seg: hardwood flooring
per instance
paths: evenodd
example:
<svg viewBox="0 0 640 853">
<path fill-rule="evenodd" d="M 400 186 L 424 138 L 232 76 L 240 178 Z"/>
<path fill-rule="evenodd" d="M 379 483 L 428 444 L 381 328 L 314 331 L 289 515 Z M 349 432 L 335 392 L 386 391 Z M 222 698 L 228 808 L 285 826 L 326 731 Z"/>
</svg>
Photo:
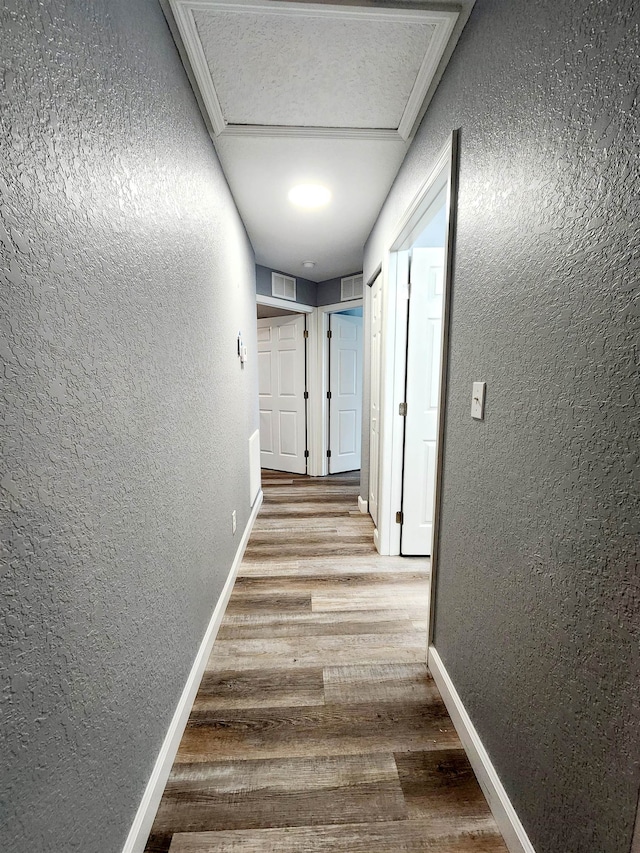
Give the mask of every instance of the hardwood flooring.
<svg viewBox="0 0 640 853">
<path fill-rule="evenodd" d="M 310 478 L 264 471 L 264 503 L 256 523 L 149 838 L 145 853 L 450 853 L 508 853 L 425 663 L 429 569 L 427 559 L 382 558 L 374 550 L 372 520 L 357 511 L 358 481 L 355 474 Z"/>
</svg>

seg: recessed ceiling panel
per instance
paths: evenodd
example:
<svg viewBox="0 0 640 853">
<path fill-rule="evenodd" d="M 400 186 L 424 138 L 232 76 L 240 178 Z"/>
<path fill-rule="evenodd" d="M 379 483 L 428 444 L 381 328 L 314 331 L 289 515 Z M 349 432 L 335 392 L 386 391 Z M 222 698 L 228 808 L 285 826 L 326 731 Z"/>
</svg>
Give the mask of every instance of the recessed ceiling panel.
<svg viewBox="0 0 640 853">
<path fill-rule="evenodd" d="M 434 23 L 390 19 L 379 15 L 274 13 L 245 7 L 230 10 L 213 8 L 209 10 L 194 10 L 194 20 L 226 124 L 299 127 L 366 128 L 397 129 L 436 29 Z"/>
</svg>

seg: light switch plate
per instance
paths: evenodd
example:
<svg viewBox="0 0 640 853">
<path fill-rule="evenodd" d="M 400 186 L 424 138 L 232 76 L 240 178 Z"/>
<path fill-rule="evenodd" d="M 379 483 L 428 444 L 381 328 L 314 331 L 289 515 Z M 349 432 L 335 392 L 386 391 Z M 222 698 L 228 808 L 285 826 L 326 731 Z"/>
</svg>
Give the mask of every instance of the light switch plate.
<svg viewBox="0 0 640 853">
<path fill-rule="evenodd" d="M 474 382 L 472 390 L 472 398 L 471 415 L 473 419 L 484 420 L 484 408 L 486 384 L 485 382 Z"/>
</svg>

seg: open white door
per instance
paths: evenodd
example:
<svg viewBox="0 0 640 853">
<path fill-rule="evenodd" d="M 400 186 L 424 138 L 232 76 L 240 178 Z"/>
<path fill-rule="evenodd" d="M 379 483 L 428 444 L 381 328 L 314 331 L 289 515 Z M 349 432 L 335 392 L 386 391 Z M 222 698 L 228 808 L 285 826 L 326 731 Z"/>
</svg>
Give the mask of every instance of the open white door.
<svg viewBox="0 0 640 853">
<path fill-rule="evenodd" d="M 337 313 L 330 314 L 329 383 L 330 398 L 329 403 L 329 474 L 360 469 L 361 461 L 362 391 L 363 361 L 362 330 L 362 317 Z"/>
<path fill-rule="evenodd" d="M 301 314 L 287 316 L 257 319 L 260 422 L 260 455 L 263 468 L 302 474 L 306 473 L 306 403 L 304 398 L 305 388 L 305 317 Z"/>
<path fill-rule="evenodd" d="M 374 523 L 378 525 L 380 424 L 381 380 L 381 346 L 382 324 L 382 276 L 378 275 L 371 287 L 370 302 L 371 329 L 370 366 L 370 441 L 369 464 L 369 485 L 368 508 Z"/>
<path fill-rule="evenodd" d="M 442 322 L 444 283 L 444 248 L 413 248 L 411 258 L 409 316 L 408 324 L 406 413 L 402 511 L 401 554 L 406 555 L 431 555 L 435 485 Z"/>
</svg>

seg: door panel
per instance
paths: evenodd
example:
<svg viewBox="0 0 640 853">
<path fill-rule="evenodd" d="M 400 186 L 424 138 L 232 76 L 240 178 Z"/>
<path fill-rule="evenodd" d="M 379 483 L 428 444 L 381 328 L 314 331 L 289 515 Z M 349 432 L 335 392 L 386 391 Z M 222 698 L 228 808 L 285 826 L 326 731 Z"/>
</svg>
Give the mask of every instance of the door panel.
<svg viewBox="0 0 640 853">
<path fill-rule="evenodd" d="M 279 411 L 279 417 L 280 455 L 291 457 L 296 457 L 299 450 L 297 442 L 298 432 L 298 421 L 296 412 L 288 411 Z"/>
<path fill-rule="evenodd" d="M 272 424 L 273 414 L 271 411 L 260 411 L 260 437 L 261 451 L 272 453 L 273 451 L 273 428 Z"/>
<path fill-rule="evenodd" d="M 361 462 L 360 455 L 362 415 L 362 384 L 363 362 L 362 333 L 362 317 L 335 313 L 329 316 L 331 330 L 330 349 L 329 389 L 331 393 L 329 409 L 329 446 L 331 453 L 329 460 L 329 474 L 359 469 Z"/>
<path fill-rule="evenodd" d="M 305 450 L 306 406 L 304 398 L 305 384 L 305 362 L 304 315 L 297 314 L 280 317 L 258 319 L 258 363 L 259 387 L 261 467 L 295 473 L 306 473 Z"/>
<path fill-rule="evenodd" d="M 411 263 L 407 358 L 407 413 L 405 421 L 405 444 L 401 544 L 401 553 L 407 555 L 430 555 L 432 537 L 440 372 L 444 261 L 444 248 L 417 248 L 412 250 Z"/>
<path fill-rule="evenodd" d="M 357 411 L 353 410 L 344 410 L 339 413 L 339 425 L 338 429 L 339 437 L 339 453 L 342 455 L 352 454 L 356 452 L 357 448 L 356 436 L 358 427 Z"/>
<path fill-rule="evenodd" d="M 271 374 L 271 368 L 272 356 L 271 352 L 262 352 L 258 351 L 258 360 L 259 388 L 261 394 L 270 395 L 272 394 Z"/>
</svg>

